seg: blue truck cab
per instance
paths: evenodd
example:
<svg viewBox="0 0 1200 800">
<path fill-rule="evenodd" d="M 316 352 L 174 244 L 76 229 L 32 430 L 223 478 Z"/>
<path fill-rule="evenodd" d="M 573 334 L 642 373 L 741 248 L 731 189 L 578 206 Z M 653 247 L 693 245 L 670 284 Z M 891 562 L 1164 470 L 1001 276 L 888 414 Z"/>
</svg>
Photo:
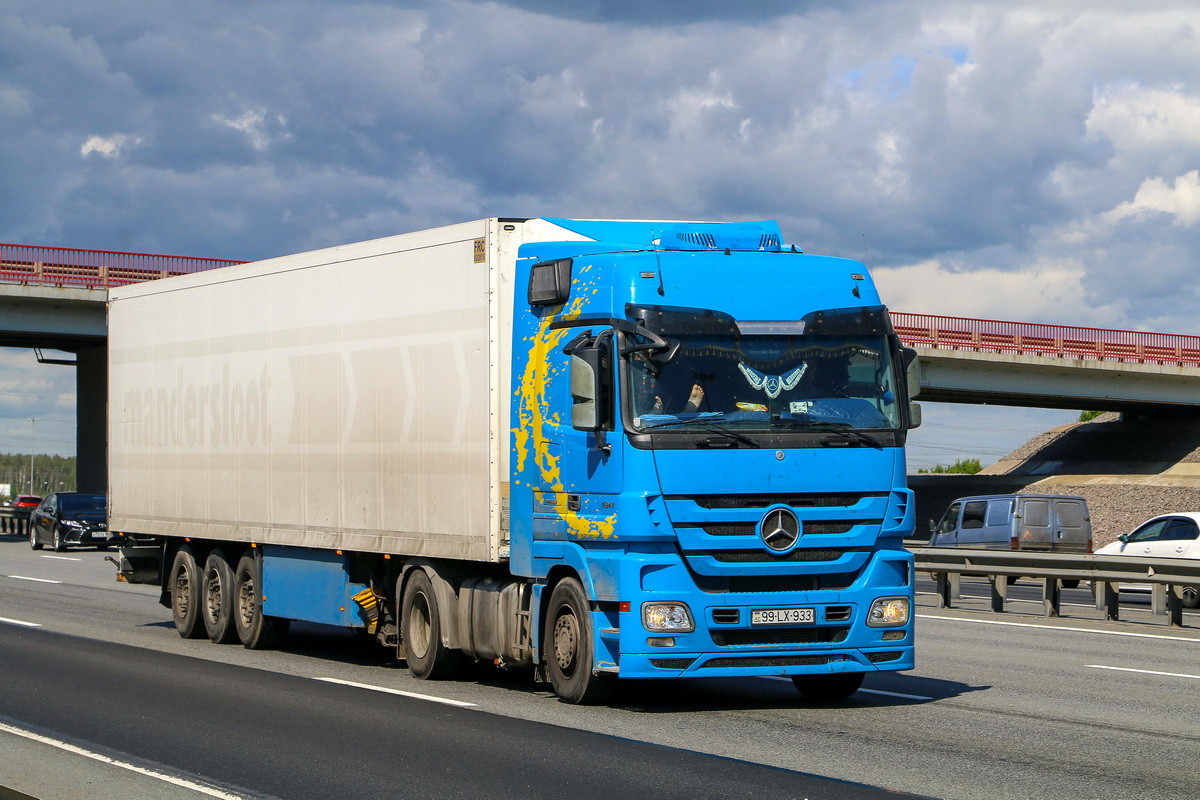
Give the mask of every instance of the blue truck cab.
<svg viewBox="0 0 1200 800">
<path fill-rule="evenodd" d="M 789 676 L 806 696 L 830 700 L 854 693 L 867 673 L 913 668 L 913 560 L 902 544 L 914 527 L 912 493 L 905 487 L 905 437 L 920 422 L 906 375 L 915 355 L 901 346 L 866 268 L 853 260 L 812 255 L 783 244 L 776 223 L 661 223 L 551 219 L 581 240 L 524 244 L 518 254 L 514 294 L 511 435 L 511 574 L 532 582 L 531 620 L 533 659 L 561 697 L 590 703 L 619 678 Z"/>
</svg>

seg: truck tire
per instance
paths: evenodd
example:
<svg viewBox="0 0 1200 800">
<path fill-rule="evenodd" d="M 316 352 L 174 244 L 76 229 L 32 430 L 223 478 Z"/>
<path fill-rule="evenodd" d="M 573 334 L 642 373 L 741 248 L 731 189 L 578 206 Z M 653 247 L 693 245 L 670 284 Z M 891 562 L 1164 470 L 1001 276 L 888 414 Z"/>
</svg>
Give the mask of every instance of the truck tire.
<svg viewBox="0 0 1200 800">
<path fill-rule="evenodd" d="M 219 644 L 231 643 L 236 639 L 237 633 L 234 624 L 234 580 L 232 567 L 221 549 L 214 549 L 206 559 L 202 583 L 201 604 L 204 627 L 210 641 Z"/>
<path fill-rule="evenodd" d="M 450 649 L 443 644 L 441 614 L 431 580 L 422 568 L 413 569 L 404 587 L 401 605 L 401 633 L 408 666 L 414 677 L 425 680 L 441 680 L 453 677 L 457 674 L 462 664 L 461 653 Z"/>
<path fill-rule="evenodd" d="M 234 576 L 234 624 L 238 638 L 245 648 L 253 650 L 271 649 L 278 646 L 285 636 L 290 626 L 290 620 L 267 616 L 262 613 L 262 600 L 261 561 L 252 554 L 246 554 L 240 558 Z"/>
<path fill-rule="evenodd" d="M 1196 608 L 1200 607 L 1200 589 L 1192 586 L 1182 588 L 1182 606 L 1188 608 Z"/>
<path fill-rule="evenodd" d="M 791 677 L 797 690 L 806 698 L 818 702 L 830 702 L 846 699 L 859 690 L 864 678 L 864 673 L 838 673 L 825 675 L 797 675 Z"/>
<path fill-rule="evenodd" d="M 176 552 L 171 570 L 168 587 L 170 593 L 172 613 L 176 630 L 182 638 L 189 639 L 199 638 L 206 633 L 201 618 L 201 581 L 200 570 L 190 546 L 185 545 Z"/>
<path fill-rule="evenodd" d="M 603 701 L 612 693 L 614 681 L 613 676 L 600 674 L 594 670 L 594 643 L 590 607 L 582 586 L 576 578 L 568 577 L 556 584 L 551 594 L 545 618 L 542 655 L 547 664 L 547 672 L 554 691 L 562 701 L 575 704 L 591 704 Z"/>
</svg>

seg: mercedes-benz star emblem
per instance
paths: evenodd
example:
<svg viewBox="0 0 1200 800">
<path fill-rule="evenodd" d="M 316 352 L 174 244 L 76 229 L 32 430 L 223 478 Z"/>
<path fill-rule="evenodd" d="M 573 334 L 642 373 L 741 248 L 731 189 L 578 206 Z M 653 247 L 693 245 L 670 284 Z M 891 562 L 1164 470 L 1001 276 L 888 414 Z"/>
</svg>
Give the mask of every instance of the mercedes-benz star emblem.
<svg viewBox="0 0 1200 800">
<path fill-rule="evenodd" d="M 775 508 L 767 512 L 760 524 L 760 535 L 767 547 L 776 551 L 784 551 L 793 546 L 799 538 L 801 527 L 797 515 L 787 508 Z"/>
</svg>

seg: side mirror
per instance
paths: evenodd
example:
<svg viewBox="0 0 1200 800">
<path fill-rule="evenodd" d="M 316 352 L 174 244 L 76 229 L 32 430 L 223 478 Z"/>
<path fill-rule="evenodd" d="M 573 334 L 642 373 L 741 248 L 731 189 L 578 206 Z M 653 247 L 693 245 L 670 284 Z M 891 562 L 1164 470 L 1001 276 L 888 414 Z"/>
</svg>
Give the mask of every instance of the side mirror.
<svg viewBox="0 0 1200 800">
<path fill-rule="evenodd" d="M 572 279 L 572 258 L 535 263 L 531 268 L 527 294 L 528 304 L 534 307 L 539 307 L 561 305 L 569 299 Z"/>
<path fill-rule="evenodd" d="M 911 429 L 919 427 L 922 423 L 922 410 L 920 404 L 914 402 L 909 404 L 909 428 Z"/>
<path fill-rule="evenodd" d="M 571 415 L 572 427 L 577 430 L 594 431 L 598 429 L 597 401 L 600 394 L 599 377 L 594 363 L 584 354 L 595 354 L 595 349 L 574 352 L 570 357 L 570 391 L 572 399 Z"/>
<path fill-rule="evenodd" d="M 1120 542 L 1125 543 L 1129 542 L 1129 534 L 1122 534 L 1117 537 Z"/>
<path fill-rule="evenodd" d="M 901 354 L 905 367 L 906 386 L 909 403 L 909 429 L 920 427 L 922 420 L 921 406 L 912 400 L 919 395 L 921 389 L 920 380 L 920 365 L 917 353 L 913 348 L 901 348 Z"/>
<path fill-rule="evenodd" d="M 594 339 L 588 334 L 582 334 L 564 348 L 570 359 L 569 385 L 572 402 L 571 413 L 571 426 L 577 430 L 595 432 L 601 449 L 608 449 L 603 441 L 602 432 L 613 429 L 612 372 L 610 335 L 603 333 Z"/>
</svg>

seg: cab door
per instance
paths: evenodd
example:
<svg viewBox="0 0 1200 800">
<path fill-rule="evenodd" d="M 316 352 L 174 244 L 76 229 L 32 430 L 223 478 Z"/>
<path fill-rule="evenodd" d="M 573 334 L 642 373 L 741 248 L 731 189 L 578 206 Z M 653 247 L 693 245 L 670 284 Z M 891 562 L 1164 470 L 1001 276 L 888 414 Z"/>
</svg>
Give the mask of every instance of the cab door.
<svg viewBox="0 0 1200 800">
<path fill-rule="evenodd" d="M 962 507 L 962 502 L 953 502 L 936 525 L 932 532 L 930 546 L 943 547 L 957 547 L 958 520 Z"/>
</svg>

